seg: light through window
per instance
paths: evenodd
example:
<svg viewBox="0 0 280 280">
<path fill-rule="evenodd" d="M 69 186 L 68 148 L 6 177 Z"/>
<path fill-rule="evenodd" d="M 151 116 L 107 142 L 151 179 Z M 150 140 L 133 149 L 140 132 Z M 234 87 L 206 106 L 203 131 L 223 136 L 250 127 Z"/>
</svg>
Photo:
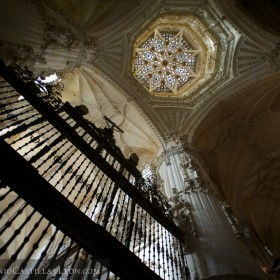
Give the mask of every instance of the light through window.
<svg viewBox="0 0 280 280">
<path fill-rule="evenodd" d="M 183 31 L 181 30 L 176 32 L 172 31 L 165 31 L 156 29 L 153 35 L 149 37 L 146 41 L 139 46 L 136 50 L 134 66 L 134 75 L 150 92 L 177 93 L 178 90 L 192 78 L 196 76 L 195 70 L 196 56 L 198 51 L 193 49 L 186 39 Z"/>
</svg>

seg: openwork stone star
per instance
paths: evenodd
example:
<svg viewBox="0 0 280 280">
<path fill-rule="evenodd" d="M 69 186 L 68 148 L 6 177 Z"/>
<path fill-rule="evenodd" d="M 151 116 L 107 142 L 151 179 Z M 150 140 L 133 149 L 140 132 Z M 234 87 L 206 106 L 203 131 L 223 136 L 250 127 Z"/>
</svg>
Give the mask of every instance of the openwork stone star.
<svg viewBox="0 0 280 280">
<path fill-rule="evenodd" d="M 195 72 L 195 56 L 199 51 L 193 49 L 187 41 L 184 34 L 183 30 L 178 31 L 177 33 L 173 31 L 165 31 L 156 29 L 153 35 L 146 40 L 139 48 L 136 48 L 136 54 L 134 68 L 134 74 L 139 81 L 151 92 L 171 92 L 176 94 L 178 90 L 192 78 L 196 76 Z"/>
</svg>

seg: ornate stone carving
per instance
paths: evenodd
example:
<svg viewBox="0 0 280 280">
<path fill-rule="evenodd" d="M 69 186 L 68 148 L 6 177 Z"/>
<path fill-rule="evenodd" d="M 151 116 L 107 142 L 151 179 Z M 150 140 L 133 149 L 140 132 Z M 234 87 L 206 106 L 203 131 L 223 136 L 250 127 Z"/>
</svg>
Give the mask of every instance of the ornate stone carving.
<svg viewBox="0 0 280 280">
<path fill-rule="evenodd" d="M 224 202 L 220 202 L 220 205 L 224 211 L 225 214 L 229 222 L 232 227 L 234 233 L 237 237 L 238 238 L 244 241 L 248 240 L 252 238 L 249 227 L 239 221 L 239 220 L 234 214 L 230 207 L 227 203 L 223 201 Z"/>
<path fill-rule="evenodd" d="M 200 52 L 197 50 L 193 50 L 181 26 L 177 28 L 175 26 L 173 31 L 166 31 L 166 28 L 162 30 L 158 25 L 153 34 L 152 33 L 148 38 L 145 36 L 139 46 L 136 46 L 135 53 L 134 67 L 133 71 L 136 78 L 151 94 L 155 94 L 160 96 L 171 95 L 177 95 L 185 84 L 194 77 L 196 77 L 195 69 L 196 59 L 196 55 Z"/>
<path fill-rule="evenodd" d="M 181 228 L 181 230 L 185 232 L 185 247 L 186 251 L 190 251 L 190 246 L 191 240 L 192 238 L 197 236 L 198 233 L 195 224 L 192 212 L 192 207 L 190 203 L 183 197 L 185 195 L 181 192 L 178 192 L 174 187 L 173 189 L 172 188 L 173 192 L 174 195 L 170 198 L 170 202 L 171 202 L 173 206 L 171 210 L 174 216 L 176 224 Z"/>
<path fill-rule="evenodd" d="M 49 50 L 56 50 L 60 51 L 63 50 L 66 57 L 69 56 L 69 60 L 65 60 L 65 64 L 63 69 L 44 69 L 44 73 L 56 71 L 58 75 L 62 76 L 66 73 L 71 71 L 75 68 L 80 66 L 84 63 L 94 63 L 100 56 L 102 52 L 101 48 L 97 47 L 96 38 L 89 37 L 82 26 L 70 19 L 66 19 L 61 15 L 61 11 L 53 10 L 51 13 L 48 8 L 40 2 L 41 3 L 36 3 L 37 7 L 40 12 L 43 24 L 44 36 L 40 48 L 40 55 L 45 56 L 50 53 Z"/>
<path fill-rule="evenodd" d="M 208 188 L 206 187 L 210 184 L 207 181 L 202 178 L 200 170 L 198 166 L 190 156 L 188 156 L 184 153 L 185 154 L 181 154 L 181 159 L 182 161 L 180 165 L 184 178 L 185 192 L 194 191 L 199 191 L 208 192 Z"/>
<path fill-rule="evenodd" d="M 240 236 L 240 234 L 237 228 L 239 222 L 238 220 L 233 213 L 229 206 L 226 202 L 220 202 L 220 205 L 224 212 L 226 217 L 227 217 L 228 221 L 230 224 L 233 230 L 234 234 L 238 237 Z"/>
<path fill-rule="evenodd" d="M 175 121 L 176 111 L 168 112 L 171 117 L 168 121 L 166 112 L 153 105 L 163 105 L 174 106 L 185 104 L 181 111 L 184 113 L 190 113 L 189 106 L 193 106 L 207 98 L 217 89 L 217 85 L 226 81 L 232 64 L 225 60 L 232 52 L 236 42 L 236 30 L 229 26 L 228 21 L 221 19 L 213 12 L 213 8 L 208 2 L 204 4 L 203 12 L 200 12 L 201 7 L 200 2 L 194 2 L 190 5 L 186 6 L 180 5 L 180 8 L 176 8 L 169 2 L 158 1 L 157 7 L 149 7 L 148 11 L 143 9 L 143 13 L 148 20 L 139 19 L 128 26 L 124 26 L 124 37 L 113 33 L 114 37 L 118 39 L 117 49 L 119 54 L 123 48 L 125 54 L 122 61 L 120 55 L 116 55 L 116 48 L 112 48 L 116 43 L 112 40 L 110 44 L 105 45 L 100 39 L 100 47 L 104 48 L 104 52 L 107 58 L 110 57 L 109 65 L 119 65 L 123 69 L 122 73 L 117 73 L 118 67 L 111 67 L 109 74 L 107 68 L 109 59 L 103 58 L 98 59 L 97 67 L 109 75 L 111 80 L 130 92 L 132 99 L 142 107 L 147 115 L 157 126 L 160 132 L 161 138 L 166 134 L 166 139 L 170 139 L 169 131 L 174 130 L 174 134 L 185 131 L 187 116 L 182 118 L 184 123 Z M 162 98 L 148 94 L 141 85 L 131 74 L 131 61 L 133 49 L 130 44 L 143 33 L 148 32 L 149 27 L 162 16 L 166 16 L 166 10 L 170 10 L 175 19 L 173 24 L 179 24 L 179 21 L 184 21 L 188 14 L 192 30 L 202 29 L 203 37 L 213 34 L 213 44 L 207 44 L 210 53 L 207 61 L 203 62 L 203 66 L 207 62 L 208 67 L 202 78 L 205 83 L 201 82 L 196 85 L 192 84 L 187 91 L 189 95 L 181 99 L 176 96 Z M 213 53 L 215 48 L 221 43 L 226 50 L 218 54 L 219 58 L 215 59 Z M 215 25 L 216 23 L 220 26 L 213 26 L 211 31 L 207 30 L 208 22 Z M 219 67 L 211 67 L 219 65 L 217 64 L 226 66 L 220 71 Z M 199 28 L 195 28 L 200 25 L 198 21 L 200 21 L 206 25 Z M 192 20 L 193 17 L 197 18 L 197 21 Z"/>
<path fill-rule="evenodd" d="M 267 271 L 267 268 L 265 259 L 262 251 L 264 251 L 263 245 L 259 246 L 257 241 L 254 236 L 249 227 L 240 221 L 234 214 L 230 207 L 227 203 L 223 201 L 224 202 L 220 202 L 220 205 L 224 211 L 225 214 L 231 226 L 236 237 L 242 241 L 245 245 L 250 253 L 259 263 L 263 269 Z"/>
<path fill-rule="evenodd" d="M 35 51 L 29 46 L 12 44 L 8 42 L 4 42 L 0 41 L 0 55 L 1 59 L 5 62 L 6 65 L 18 65 L 25 66 L 31 69 L 32 69 L 35 63 L 37 62 L 42 64 L 46 64 L 46 60 L 43 56 L 42 54 L 35 53 Z"/>
<path fill-rule="evenodd" d="M 45 30 L 42 47 L 41 45 L 42 50 L 46 50 L 48 48 L 56 48 L 65 49 L 69 51 L 73 48 L 77 47 L 80 43 L 76 36 L 70 28 L 67 28 L 61 25 L 57 22 L 57 21 L 54 20 L 50 21 L 45 21 L 44 24 L 44 30 Z"/>
<path fill-rule="evenodd" d="M 181 139 L 185 137 L 185 134 L 181 132 L 178 128 L 177 130 L 174 130 L 166 133 L 165 136 L 168 142 L 169 141 L 180 142 L 180 138 Z"/>
<path fill-rule="evenodd" d="M 96 44 L 95 40 L 93 40 L 91 44 L 85 47 L 84 50 L 81 60 L 81 63 L 88 63 L 93 64 L 102 56 L 103 52 L 102 48 L 97 47 Z"/>
<path fill-rule="evenodd" d="M 165 160 L 166 166 L 170 166 L 171 164 L 171 162 L 169 158 Z"/>
<path fill-rule="evenodd" d="M 233 65 L 234 75 L 237 76 L 242 75 L 250 71 L 255 68 L 264 63 L 262 56 L 264 49 L 263 49 L 256 43 L 249 39 L 245 37 L 241 37 L 241 38 L 237 45 L 236 55 L 236 59 L 234 64 Z"/>
</svg>

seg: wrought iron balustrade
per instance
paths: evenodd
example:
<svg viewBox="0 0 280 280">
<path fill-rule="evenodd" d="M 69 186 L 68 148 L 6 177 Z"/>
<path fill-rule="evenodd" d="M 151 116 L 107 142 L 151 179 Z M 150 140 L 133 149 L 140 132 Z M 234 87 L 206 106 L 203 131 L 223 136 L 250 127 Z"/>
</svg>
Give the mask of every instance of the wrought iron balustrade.
<svg viewBox="0 0 280 280">
<path fill-rule="evenodd" d="M 1 279 L 36 279 L 40 280 L 51 279 L 81 279 L 86 276 L 89 279 L 119 279 L 110 269 L 110 259 L 98 259 L 87 252 L 57 228 L 14 192 L 10 188 L 6 187 L 1 189 L 1 196 L 0 194 L 1 205 L 7 205 L 1 209 L 0 219 L 5 221 L 0 230 L 1 241 L 6 243 L 1 246 L 0 253 L 2 256 L 1 260 L 0 275 Z M 23 233 L 25 237 L 22 238 Z"/>
<path fill-rule="evenodd" d="M 19 69 L 11 71 L 1 64 L 1 73 L 5 78 L 0 81 L 0 136 L 4 148 L 7 144 L 28 164 L 61 196 L 74 206 L 76 210 L 101 228 L 103 235 L 107 233 L 140 259 L 147 266 L 163 279 L 185 279 L 185 263 L 182 245 L 182 233 L 171 220 L 168 206 L 155 190 L 150 192 L 135 165 L 125 158 L 115 144 L 104 138 L 103 131 L 92 123 L 85 120 L 77 108 L 73 108 L 69 103 L 63 104 L 56 94 L 56 88 L 40 84 L 30 71 Z M 34 209 L 27 212 L 34 212 L 30 218 L 21 222 L 19 227 L 20 216 L 29 206 L 18 197 L 16 201 L 7 203 L 8 194 L 3 193 L 4 215 L 10 218 L 2 224 L 0 239 L 6 241 L 0 250 L 3 256 L 8 250 L 9 257 L 17 252 L 16 258 L 28 251 L 31 258 L 41 250 L 40 245 L 33 253 L 34 244 L 39 244 L 40 234 L 35 233 L 40 226 L 36 224 L 46 219 L 42 215 L 38 221 L 33 220 L 33 215 L 40 215 Z M 2 189 L 6 191 L 8 185 L 21 197 L 25 195 L 24 190 L 15 188 L 14 184 L 8 184 L 11 179 L 2 174 L 0 178 Z M 30 221 L 34 222 L 36 227 L 29 238 L 27 232 L 22 233 Z M 80 244 L 73 240 L 69 250 L 74 254 L 74 248 L 80 248 Z M 6 243 L 8 228 L 14 228 L 16 235 L 12 235 Z M 16 248 L 13 241 L 23 239 L 22 243 Z M 26 197 L 29 204 L 34 203 L 31 196 Z M 2 157 L 0 162 L 4 164 L 8 160 Z M 47 228 L 56 228 L 50 222 Z M 17 177 L 18 169 L 12 170 Z M 107 269 L 104 273 L 112 275 Z M 158 205 L 157 209 L 151 202 Z M 54 249 L 59 251 L 59 245 Z M 113 266 L 114 273 L 118 271 Z M 7 262 L 6 266 L 13 263 Z"/>
</svg>

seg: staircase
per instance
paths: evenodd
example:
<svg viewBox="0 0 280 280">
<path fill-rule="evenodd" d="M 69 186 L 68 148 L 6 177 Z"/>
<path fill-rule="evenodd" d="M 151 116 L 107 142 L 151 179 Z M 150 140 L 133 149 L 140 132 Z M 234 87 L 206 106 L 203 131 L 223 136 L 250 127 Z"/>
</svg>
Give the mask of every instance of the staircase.
<svg viewBox="0 0 280 280">
<path fill-rule="evenodd" d="M 133 160 L 125 158 L 114 141 L 112 128 L 98 128 L 83 117 L 84 107 L 72 107 L 71 104 L 62 102 L 59 96 L 62 84 L 45 84 L 26 68 L 8 68 L 0 61 L 0 203 L 1 220 L 0 231 L 0 279 L 136 279 L 188 279 L 188 271 L 183 248 L 183 233 L 175 224 L 168 204 L 153 184 L 143 179 Z"/>
</svg>

